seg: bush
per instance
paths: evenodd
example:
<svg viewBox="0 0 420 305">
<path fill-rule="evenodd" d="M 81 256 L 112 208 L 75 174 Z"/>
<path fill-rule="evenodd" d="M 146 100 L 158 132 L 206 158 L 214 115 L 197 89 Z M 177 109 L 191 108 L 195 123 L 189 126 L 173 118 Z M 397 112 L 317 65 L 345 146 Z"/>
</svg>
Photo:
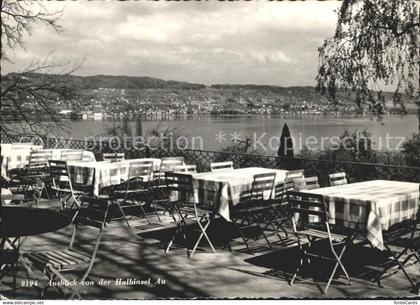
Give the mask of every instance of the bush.
<svg viewBox="0 0 420 305">
<path fill-rule="evenodd" d="M 413 134 L 411 138 L 410 138 L 404 143 L 403 148 L 403 154 L 405 161 L 408 166 L 419 167 L 420 167 L 420 134 Z"/>
</svg>

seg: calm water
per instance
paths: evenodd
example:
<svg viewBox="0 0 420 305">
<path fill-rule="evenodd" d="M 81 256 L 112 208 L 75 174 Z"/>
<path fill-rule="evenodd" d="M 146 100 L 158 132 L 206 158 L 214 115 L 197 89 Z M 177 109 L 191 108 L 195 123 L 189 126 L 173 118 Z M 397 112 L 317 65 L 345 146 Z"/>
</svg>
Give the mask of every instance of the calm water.
<svg viewBox="0 0 420 305">
<path fill-rule="evenodd" d="M 201 143 L 205 150 L 219 150 L 231 143 L 230 139 L 236 135 L 242 139 L 248 137 L 252 139 L 258 149 L 266 150 L 267 154 L 272 154 L 278 148 L 278 140 L 284 124 L 287 123 L 297 149 L 308 141 L 318 143 L 310 145 L 321 147 L 321 139 L 326 143 L 333 137 L 342 135 L 345 130 L 366 130 L 372 134 L 373 141 L 378 147 L 385 146 L 387 134 L 389 146 L 394 148 L 401 140 L 394 137 L 407 137 L 418 131 L 418 123 L 416 115 L 408 115 L 403 117 L 394 115 L 385 117 L 380 123 L 376 118 L 333 118 L 319 117 L 307 118 L 255 117 L 187 117 L 175 120 L 142 121 L 143 135 L 153 128 L 167 129 L 176 128 L 177 132 L 188 137 L 189 141 L 189 148 L 200 149 Z M 59 136 L 81 139 L 87 136 L 103 136 L 107 129 L 120 125 L 122 122 L 82 120 L 84 121 L 69 121 L 70 129 L 65 131 L 58 131 Z M 130 122 L 130 126 L 135 136 L 135 122 Z M 216 138 L 218 133 L 224 137 Z M 201 136 L 202 142 L 197 138 Z"/>
</svg>

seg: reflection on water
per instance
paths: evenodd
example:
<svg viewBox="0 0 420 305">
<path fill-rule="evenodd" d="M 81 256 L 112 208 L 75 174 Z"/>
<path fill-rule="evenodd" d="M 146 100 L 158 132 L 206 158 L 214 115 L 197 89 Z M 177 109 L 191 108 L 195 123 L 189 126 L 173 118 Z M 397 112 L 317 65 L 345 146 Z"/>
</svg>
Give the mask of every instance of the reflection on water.
<svg viewBox="0 0 420 305">
<path fill-rule="evenodd" d="M 386 137 L 407 137 L 418 131 L 418 123 L 416 115 L 398 116 L 387 116 L 380 122 L 375 118 L 358 117 L 352 118 L 309 117 L 301 118 L 261 117 L 252 116 L 246 117 L 188 117 L 172 120 L 142 121 L 142 128 L 144 135 L 149 130 L 158 126 L 162 128 L 176 128 L 179 133 L 191 137 L 202 137 L 204 149 L 209 150 L 219 150 L 230 143 L 230 138 L 235 135 L 243 139 L 247 137 L 259 141 L 264 145 L 268 145 L 271 137 L 279 137 L 284 123 L 288 124 L 292 136 L 298 145 L 297 141 L 303 142 L 310 137 L 320 138 L 339 136 L 346 130 L 366 130 L 371 133 L 374 142 L 378 143 Z M 122 124 L 120 121 L 116 123 L 111 121 L 88 121 L 71 121 L 69 131 L 58 131 L 58 136 L 69 137 L 76 139 L 82 139 L 87 136 L 97 136 L 104 135 L 105 131 L 115 125 Z M 132 129 L 132 134 L 136 135 L 136 121 L 131 121 L 128 127 Z M 225 140 L 221 142 L 216 139 L 217 134 L 224 134 Z M 392 146 L 397 145 L 398 139 L 390 139 Z M 276 151 L 268 147 L 268 153 Z"/>
</svg>

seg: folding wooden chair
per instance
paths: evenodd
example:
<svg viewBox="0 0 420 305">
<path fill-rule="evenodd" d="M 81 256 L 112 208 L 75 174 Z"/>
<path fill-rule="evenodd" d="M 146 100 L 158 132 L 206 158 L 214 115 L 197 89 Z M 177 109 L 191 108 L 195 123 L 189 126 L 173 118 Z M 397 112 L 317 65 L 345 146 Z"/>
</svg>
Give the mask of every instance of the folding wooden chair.
<svg viewBox="0 0 420 305">
<path fill-rule="evenodd" d="M 167 188 L 165 174 L 167 172 L 173 172 L 175 167 L 184 166 L 184 157 L 165 157 L 161 158 L 161 162 L 159 170 L 153 171 L 152 176 L 152 182 L 150 188 L 151 202 L 162 207 L 165 213 L 173 213 L 168 203 L 169 194 Z"/>
<path fill-rule="evenodd" d="M 116 162 L 125 160 L 125 156 L 124 153 L 103 153 L 103 161 Z"/>
<path fill-rule="evenodd" d="M 32 252 L 23 254 L 23 259 L 29 263 L 26 264 L 39 270 L 47 277 L 49 282 L 56 280 L 63 281 L 67 281 L 71 280 L 66 273 L 78 271 L 83 274 L 78 283 L 85 282 L 88 278 L 94 264 L 100 244 L 103 230 L 109 207 L 111 203 L 106 199 L 87 197 L 81 197 L 81 202 L 86 203 L 87 207 L 80 208 L 75 214 L 72 219 L 73 231 L 68 248 L 62 250 L 54 249 L 42 252 Z M 85 238 L 81 239 L 79 244 L 77 238 L 80 232 L 88 230 L 88 227 L 97 232 L 93 245 L 93 249 L 91 253 L 84 250 L 87 242 Z M 82 300 L 80 289 L 84 286 L 78 285 L 74 286 L 70 285 L 64 285 L 60 286 L 52 286 L 65 296 L 65 289 L 70 290 L 71 294 L 69 298 L 72 299 L 76 297 Z M 41 291 L 40 296 L 43 297 L 50 286 L 47 284 Z M 39 280 L 32 268 L 28 271 L 34 279 Z"/>
<path fill-rule="evenodd" d="M 47 166 L 50 159 L 52 155 L 52 151 L 48 150 L 43 150 L 39 151 L 31 151 L 29 158 L 29 164 L 23 168 L 13 169 L 9 172 L 11 179 L 11 185 L 14 185 L 16 188 L 16 192 L 22 191 L 26 201 L 30 204 L 31 200 L 31 195 L 35 190 L 36 186 L 39 182 L 40 178 L 44 183 L 47 179 L 48 175 L 48 170 Z M 48 199 L 50 199 L 50 195 L 47 188 L 44 187 L 43 190 L 45 190 L 47 195 Z"/>
<path fill-rule="evenodd" d="M 78 185 L 79 189 L 75 189 L 70 175 L 68 169 L 66 161 L 56 160 L 49 160 L 49 166 L 50 178 L 52 182 L 52 190 L 56 192 L 62 204 L 62 209 L 67 209 L 67 204 L 71 198 L 72 202 L 70 210 L 75 204 L 77 208 L 81 208 L 81 204 L 77 198 L 83 195 L 90 194 L 93 190 L 93 180 L 91 185 Z"/>
<path fill-rule="evenodd" d="M 238 204 L 232 207 L 232 210 L 230 214 L 232 221 L 234 224 L 246 246 L 248 251 L 250 251 L 249 243 L 248 242 L 251 238 L 247 237 L 246 232 L 253 228 L 257 229 L 257 233 L 254 239 L 256 240 L 261 236 L 263 236 L 269 247 L 272 248 L 272 246 L 263 230 L 261 226 L 264 222 L 265 217 L 270 208 L 269 203 L 272 197 L 276 173 L 255 174 L 253 178 L 251 189 L 240 194 L 240 200 Z M 268 219 L 271 223 L 271 218 Z"/>
<path fill-rule="evenodd" d="M 209 207 L 202 204 L 197 203 L 193 200 L 194 196 L 193 178 L 191 175 L 171 172 L 166 172 L 165 175 L 168 192 L 174 192 L 174 194 L 178 198 L 170 203 L 174 211 L 172 214 L 176 224 L 176 228 L 173 236 L 166 248 L 165 252 L 168 253 L 173 243 L 178 236 L 182 235 L 185 241 L 189 229 L 192 229 L 193 224 L 188 225 L 187 220 L 188 216 L 193 215 L 193 217 L 188 219 L 194 219 L 194 222 L 198 227 L 200 234 L 192 249 L 188 254 L 190 258 L 193 256 L 199 244 L 204 236 L 214 253 L 216 252 L 214 247 L 206 231 L 214 218 L 216 214 Z M 178 214 L 178 218 L 174 217 L 176 212 Z"/>
<path fill-rule="evenodd" d="M 302 269 L 305 263 L 309 264 L 313 261 L 309 257 L 315 257 L 319 259 L 330 261 L 334 263 L 334 267 L 324 290 L 321 287 L 322 293 L 326 293 L 337 271 L 338 267 L 343 271 L 350 285 L 351 283 L 350 278 L 341 260 L 349 243 L 351 242 L 350 238 L 342 235 L 331 233 L 329 225 L 329 218 L 326 204 L 322 195 L 300 192 L 289 191 L 287 194 L 287 201 L 290 206 L 290 210 L 293 215 L 292 219 L 293 231 L 297 239 L 300 252 L 299 254 L 300 260 L 295 273 L 290 282 L 292 286 L 298 274 Z M 328 242 L 331 256 L 326 256 L 321 253 L 310 252 L 315 241 L 319 241 L 323 240 Z M 335 251 L 338 246 L 342 247 L 340 252 Z"/>
<path fill-rule="evenodd" d="M 210 164 L 210 167 L 212 172 L 226 170 L 233 169 L 233 161 L 228 161 L 224 162 L 214 162 Z"/>
<path fill-rule="evenodd" d="M 345 172 L 338 172 L 340 173 L 329 174 L 329 182 L 330 186 L 335 186 L 344 185 L 348 183 Z"/>
<path fill-rule="evenodd" d="M 288 238 L 292 224 L 290 214 L 290 208 L 287 199 L 287 192 L 295 190 L 295 183 L 296 179 L 290 178 L 286 178 L 283 182 L 276 185 L 275 184 L 273 198 L 270 202 L 271 212 L 271 219 L 267 222 L 266 227 L 270 224 L 274 224 L 278 235 L 278 231 L 281 230 Z M 280 237 L 281 241 L 284 239 Z"/>
<path fill-rule="evenodd" d="M 31 151 L 29 158 L 28 168 L 46 167 L 48 165 L 48 161 L 52 159 L 52 150 L 40 150 L 38 151 Z"/>
<path fill-rule="evenodd" d="M 129 174 L 129 178 L 127 181 L 123 181 L 119 191 L 115 191 L 113 195 L 120 195 L 115 202 L 119 205 L 121 210 L 127 208 L 131 209 L 135 207 L 138 207 L 149 224 L 151 224 L 148 216 L 149 216 L 145 209 L 146 206 L 151 206 L 154 208 L 154 212 L 160 223 L 160 218 L 155 205 L 151 200 L 151 188 L 153 168 L 153 161 L 137 161 L 130 163 Z"/>
<path fill-rule="evenodd" d="M 159 205 L 164 212 L 173 213 L 169 206 L 169 193 L 167 190 L 167 188 L 165 176 L 165 172 L 158 170 L 154 170 L 152 173 L 152 177 L 149 186 L 150 191 L 149 194 L 149 200 L 155 207 Z"/>
<path fill-rule="evenodd" d="M 174 172 L 194 173 L 197 173 L 197 166 L 195 165 L 182 165 L 178 166 L 174 166 L 173 169 Z"/>
</svg>

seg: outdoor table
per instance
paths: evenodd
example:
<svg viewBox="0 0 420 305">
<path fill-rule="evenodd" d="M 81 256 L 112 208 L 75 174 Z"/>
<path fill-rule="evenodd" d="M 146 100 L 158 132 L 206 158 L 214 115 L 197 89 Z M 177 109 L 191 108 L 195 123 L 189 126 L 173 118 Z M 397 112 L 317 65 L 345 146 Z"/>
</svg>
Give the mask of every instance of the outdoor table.
<svg viewBox="0 0 420 305">
<path fill-rule="evenodd" d="M 23 167 L 29 163 L 29 158 L 31 151 L 37 150 L 37 151 L 42 149 L 42 145 L 35 145 L 31 143 L 11 143 L 7 144 L 1 144 L 1 156 L 3 157 L 2 168 L 2 176 L 9 170 L 15 168 L 19 168 Z"/>
<path fill-rule="evenodd" d="M 1 245 L 0 249 L 4 249 L 7 241 L 10 246 L 17 248 L 16 242 L 22 237 L 52 232 L 65 227 L 70 224 L 71 219 L 67 216 L 48 209 L 32 208 L 12 206 L 1 206 L 0 229 Z"/>
<path fill-rule="evenodd" d="M 388 252 L 394 263 L 404 274 L 418 294 L 419 290 L 415 283 L 405 269 L 406 260 L 402 261 L 399 260 L 401 256 L 407 249 L 406 246 L 397 256 L 384 241 L 383 232 L 387 230 L 392 226 L 407 220 L 415 220 L 419 209 L 419 184 L 415 183 L 381 180 L 374 180 L 307 191 L 308 192 L 319 194 L 323 196 L 329 209 L 329 215 L 331 222 L 346 228 L 355 229 L 355 233 L 366 232 L 366 238 L 372 246 Z M 382 273 L 378 278 L 378 284 L 380 277 L 392 266 L 386 266 Z"/>
<path fill-rule="evenodd" d="M 51 152 L 51 160 L 55 160 L 68 161 L 63 154 L 63 152 L 81 151 L 80 149 L 43 149 L 39 151 L 42 152 Z M 78 161 L 89 162 L 95 162 L 96 160 L 95 156 L 94 156 L 93 152 L 85 150 L 82 150 L 82 156 L 80 160 L 76 160 Z"/>
<path fill-rule="evenodd" d="M 373 246 L 382 250 L 384 249 L 383 232 L 387 230 L 393 225 L 409 219 L 415 219 L 419 206 L 419 184 L 415 183 L 383 180 L 374 180 L 372 181 L 361 182 L 338 186 L 329 187 L 311 190 L 305 192 L 323 195 L 325 201 L 329 208 L 329 216 L 332 223 L 346 228 L 362 230 L 366 230 L 366 238 Z"/>
<path fill-rule="evenodd" d="M 71 219 L 67 216 L 48 209 L 31 208 L 11 206 L 1 206 L 0 209 L 1 212 L 0 217 L 0 253 L 2 253 L 8 248 L 13 250 L 18 256 L 19 260 L 28 271 L 32 271 L 30 267 L 24 260 L 19 259 L 19 252 L 21 245 L 20 237 L 23 237 L 37 235 L 55 231 L 65 227 L 71 223 Z"/>
<path fill-rule="evenodd" d="M 129 168 L 132 163 L 140 161 L 153 161 L 153 170 L 159 170 L 161 160 L 156 158 L 144 158 L 142 159 L 131 159 L 115 162 L 102 161 L 92 162 L 84 162 L 74 161 L 68 162 L 68 168 L 72 182 L 79 184 L 93 184 L 93 191 L 94 195 L 98 196 L 100 192 L 101 188 L 112 185 L 120 184 L 122 180 L 126 180 L 133 177 L 129 177 Z"/>
<path fill-rule="evenodd" d="M 256 167 L 248 167 L 250 168 L 231 169 L 214 172 L 198 173 L 192 174 L 194 183 L 194 198 L 195 202 L 213 206 L 220 215 L 227 220 L 230 221 L 230 214 L 229 207 L 234 206 L 239 203 L 241 193 L 251 190 L 254 175 L 274 172 L 276 173 L 275 184 L 283 183 L 286 176 L 287 170 L 272 169 Z"/>
</svg>

